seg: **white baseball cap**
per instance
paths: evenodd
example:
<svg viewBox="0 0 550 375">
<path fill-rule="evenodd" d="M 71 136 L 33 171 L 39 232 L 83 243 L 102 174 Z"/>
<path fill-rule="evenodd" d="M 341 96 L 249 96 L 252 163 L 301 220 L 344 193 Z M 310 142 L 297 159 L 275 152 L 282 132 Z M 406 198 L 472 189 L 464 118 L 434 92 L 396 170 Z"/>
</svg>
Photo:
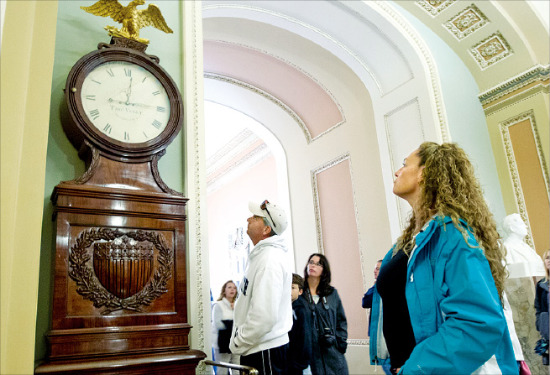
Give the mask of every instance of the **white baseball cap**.
<svg viewBox="0 0 550 375">
<path fill-rule="evenodd" d="M 250 212 L 256 216 L 262 217 L 266 219 L 269 225 L 275 234 L 280 235 L 284 232 L 287 227 L 288 223 L 285 212 L 283 209 L 274 204 L 272 204 L 267 200 L 266 200 L 259 204 L 253 202 L 249 202 L 249 208 Z"/>
</svg>

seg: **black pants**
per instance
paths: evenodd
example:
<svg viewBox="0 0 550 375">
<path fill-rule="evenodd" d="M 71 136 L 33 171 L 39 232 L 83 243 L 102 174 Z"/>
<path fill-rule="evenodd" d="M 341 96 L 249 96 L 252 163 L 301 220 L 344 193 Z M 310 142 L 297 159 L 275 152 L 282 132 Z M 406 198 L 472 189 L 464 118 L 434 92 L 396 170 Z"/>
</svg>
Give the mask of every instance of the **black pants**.
<svg viewBox="0 0 550 375">
<path fill-rule="evenodd" d="M 259 372 L 260 375 L 285 375 L 288 373 L 287 368 L 287 355 L 288 343 L 279 347 L 268 349 L 245 356 L 241 356 L 239 364 L 256 368 Z"/>
</svg>

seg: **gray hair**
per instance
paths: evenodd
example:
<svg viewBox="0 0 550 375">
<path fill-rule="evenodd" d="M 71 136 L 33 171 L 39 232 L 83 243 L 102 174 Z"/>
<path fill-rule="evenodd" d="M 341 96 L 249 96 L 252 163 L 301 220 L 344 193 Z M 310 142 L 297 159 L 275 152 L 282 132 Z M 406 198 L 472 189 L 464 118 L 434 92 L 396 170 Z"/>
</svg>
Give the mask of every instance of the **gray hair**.
<svg viewBox="0 0 550 375">
<path fill-rule="evenodd" d="M 273 236 L 276 235 L 275 231 L 273 229 L 273 224 L 270 224 L 267 219 L 266 217 L 262 217 L 264 225 L 270 227 L 271 231 L 269 236 Z"/>
</svg>

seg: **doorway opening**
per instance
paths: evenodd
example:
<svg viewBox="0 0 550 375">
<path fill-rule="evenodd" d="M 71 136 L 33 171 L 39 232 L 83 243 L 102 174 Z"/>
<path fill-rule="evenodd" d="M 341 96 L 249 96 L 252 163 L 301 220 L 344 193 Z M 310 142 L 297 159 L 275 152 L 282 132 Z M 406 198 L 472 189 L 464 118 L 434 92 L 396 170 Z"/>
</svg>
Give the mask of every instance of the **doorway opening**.
<svg viewBox="0 0 550 375">
<path fill-rule="evenodd" d="M 251 215 L 247 208 L 250 201 L 259 203 L 266 199 L 284 208 L 289 219 L 289 225 L 283 236 L 287 238 L 287 244 L 292 255 L 292 230 L 289 199 L 286 157 L 280 142 L 260 123 L 253 118 L 241 112 L 221 104 L 210 101 L 205 101 L 205 137 L 207 188 L 209 263 L 211 292 L 213 301 L 217 300 L 222 286 L 227 281 L 232 279 L 238 287 L 243 276 L 248 255 L 253 246 L 248 237 L 246 219 Z"/>
</svg>

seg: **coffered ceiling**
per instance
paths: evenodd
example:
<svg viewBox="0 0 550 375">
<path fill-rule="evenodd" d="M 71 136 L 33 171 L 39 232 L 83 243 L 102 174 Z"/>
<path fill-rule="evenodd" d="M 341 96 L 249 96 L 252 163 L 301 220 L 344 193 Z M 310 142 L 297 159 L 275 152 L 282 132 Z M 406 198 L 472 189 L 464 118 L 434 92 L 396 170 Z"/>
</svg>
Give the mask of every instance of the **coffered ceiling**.
<svg viewBox="0 0 550 375">
<path fill-rule="evenodd" d="M 493 1 L 421 0 L 417 1 L 397 0 L 395 4 L 412 15 L 441 38 L 464 62 L 478 83 L 481 93 L 537 65 L 549 65 L 549 41 L 547 25 L 540 21 L 536 10 L 526 1 Z"/>
</svg>

